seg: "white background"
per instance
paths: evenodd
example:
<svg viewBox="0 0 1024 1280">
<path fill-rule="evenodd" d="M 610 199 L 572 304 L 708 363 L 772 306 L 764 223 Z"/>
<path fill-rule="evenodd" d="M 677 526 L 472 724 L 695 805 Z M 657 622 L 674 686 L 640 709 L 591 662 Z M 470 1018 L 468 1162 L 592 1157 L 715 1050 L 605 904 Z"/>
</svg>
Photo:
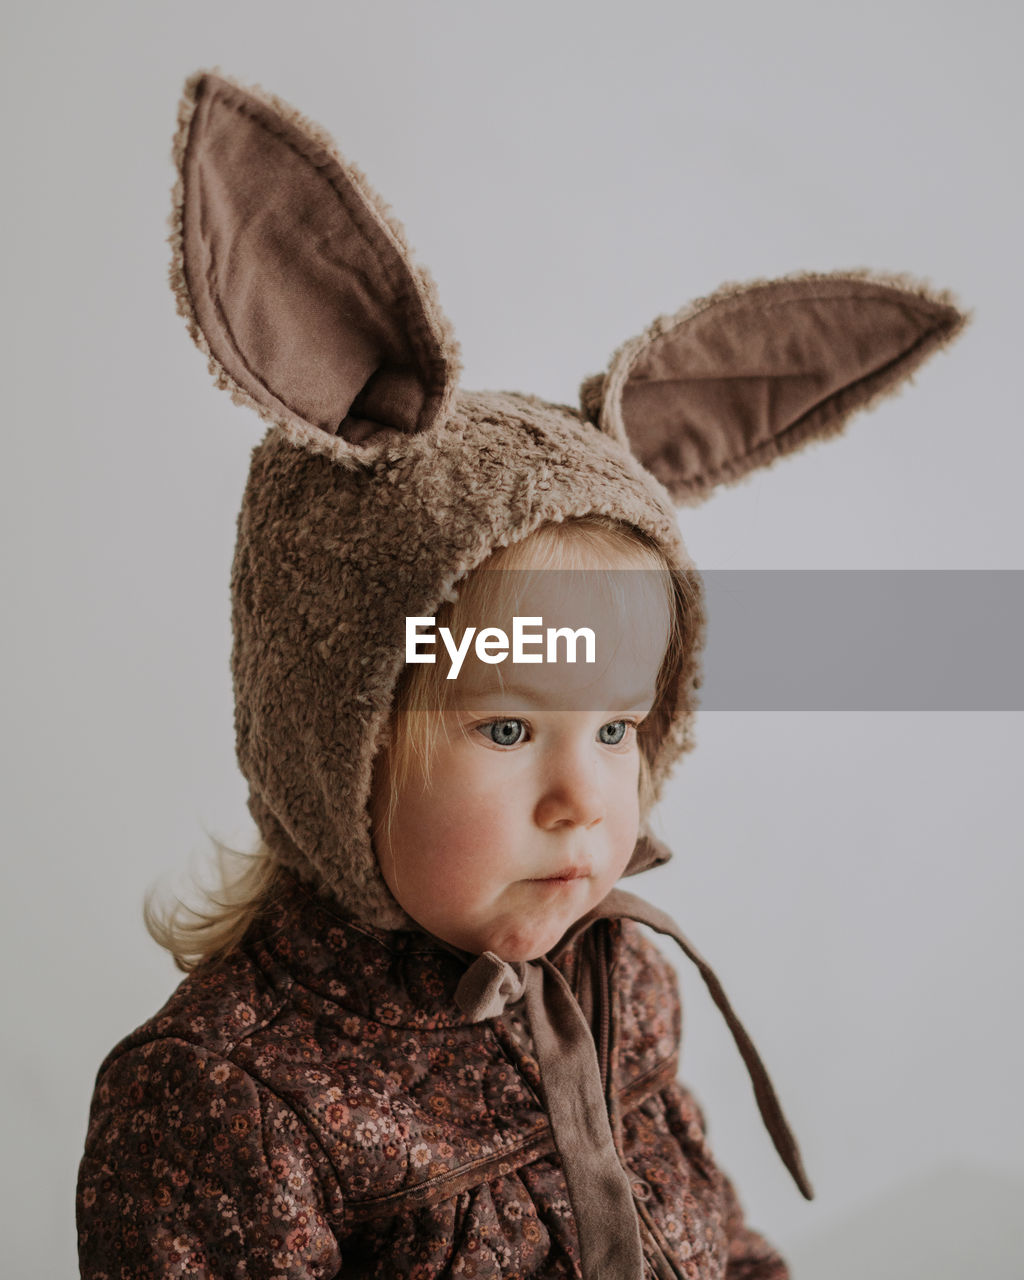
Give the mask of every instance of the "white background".
<svg viewBox="0 0 1024 1280">
<path fill-rule="evenodd" d="M 536 3 L 265 3 L 108 3 L 7 5 L 1 87 L 5 128 L 3 534 L 4 959 L 2 1205 L 5 1274 L 48 1277 L 75 1273 L 73 1190 L 95 1070 L 110 1046 L 162 1004 L 178 976 L 140 924 L 143 890 L 205 854 L 208 831 L 244 843 L 250 830 L 233 753 L 228 580 L 237 508 L 259 421 L 215 391 L 166 287 L 171 138 L 182 80 L 203 65 L 264 85 L 327 126 L 403 220 L 464 346 L 465 386 L 527 390 L 566 403 L 623 339 L 723 281 L 853 266 L 909 272 L 955 291 L 976 316 L 964 338 L 925 367 L 904 394 L 857 420 L 842 439 L 812 449 L 682 515 L 689 547 L 704 568 L 1020 568 L 1021 226 L 1020 10 L 1006 3 Z M 1024 1198 L 1020 944 L 1021 715 L 1020 714 L 708 714 L 661 810 L 660 829 L 678 851 L 674 866 L 630 885 L 668 907 L 712 960 L 761 1048 L 800 1138 L 819 1199 L 805 1205 L 771 1151 L 736 1052 L 692 971 L 683 972 L 688 1013 L 684 1075 L 705 1103 L 718 1156 L 735 1178 L 751 1218 L 790 1256 L 797 1278 L 1020 1276 L 1019 1204 Z"/>
</svg>

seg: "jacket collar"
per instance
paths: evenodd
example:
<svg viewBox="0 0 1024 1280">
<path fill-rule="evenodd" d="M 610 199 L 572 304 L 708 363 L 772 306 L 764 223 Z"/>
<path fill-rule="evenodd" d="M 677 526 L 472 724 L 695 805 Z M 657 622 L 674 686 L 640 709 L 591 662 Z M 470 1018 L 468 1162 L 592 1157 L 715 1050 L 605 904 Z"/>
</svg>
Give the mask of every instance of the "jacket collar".
<svg viewBox="0 0 1024 1280">
<path fill-rule="evenodd" d="M 263 968 L 283 968 L 295 981 L 361 1017 L 394 1026 L 409 1025 L 421 1029 L 468 1024 L 471 1020 L 457 1005 L 454 994 L 471 958 L 455 951 L 420 929 L 383 929 L 345 918 L 332 900 L 288 870 L 283 873 L 284 889 L 261 919 L 253 938 Z"/>
</svg>

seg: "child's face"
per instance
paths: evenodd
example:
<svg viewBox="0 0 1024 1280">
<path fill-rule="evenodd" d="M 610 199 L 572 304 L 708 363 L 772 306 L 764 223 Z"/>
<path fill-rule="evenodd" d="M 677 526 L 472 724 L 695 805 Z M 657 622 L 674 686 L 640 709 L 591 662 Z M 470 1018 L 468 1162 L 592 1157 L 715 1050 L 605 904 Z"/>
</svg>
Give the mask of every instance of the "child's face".
<svg viewBox="0 0 1024 1280">
<path fill-rule="evenodd" d="M 643 607 L 612 622 L 619 643 L 598 665 L 503 665 L 501 691 L 495 667 L 468 660 L 459 677 L 458 710 L 411 713 L 443 717 L 427 778 L 418 759 L 396 796 L 390 830 L 386 830 L 387 788 L 379 785 L 373 800 L 374 840 L 385 882 L 408 914 L 431 933 L 473 954 L 492 951 L 505 960 L 529 960 L 546 953 L 578 918 L 600 902 L 623 873 L 635 846 L 639 825 L 637 724 L 650 712 L 669 630 L 668 603 L 648 592 Z M 552 598 L 529 611 L 543 614 L 545 624 L 561 625 L 558 600 Z"/>
</svg>

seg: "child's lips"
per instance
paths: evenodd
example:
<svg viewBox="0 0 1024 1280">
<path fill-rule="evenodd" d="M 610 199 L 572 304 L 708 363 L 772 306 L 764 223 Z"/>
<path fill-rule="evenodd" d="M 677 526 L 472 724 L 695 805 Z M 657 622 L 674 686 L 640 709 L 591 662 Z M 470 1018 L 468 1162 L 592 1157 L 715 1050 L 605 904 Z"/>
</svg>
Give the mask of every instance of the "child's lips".
<svg viewBox="0 0 1024 1280">
<path fill-rule="evenodd" d="M 577 880 L 589 878 L 592 872 L 588 867 L 578 866 L 573 866 L 557 872 L 552 876 L 534 878 L 533 882 L 553 885 L 570 883 Z"/>
</svg>

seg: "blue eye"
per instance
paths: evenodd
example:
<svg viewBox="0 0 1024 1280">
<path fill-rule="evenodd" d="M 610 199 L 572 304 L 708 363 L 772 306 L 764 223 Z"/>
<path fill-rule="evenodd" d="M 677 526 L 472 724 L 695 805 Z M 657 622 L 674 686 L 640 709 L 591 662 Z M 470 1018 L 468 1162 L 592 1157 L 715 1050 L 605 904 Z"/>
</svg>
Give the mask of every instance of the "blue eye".
<svg viewBox="0 0 1024 1280">
<path fill-rule="evenodd" d="M 522 720 L 516 719 L 504 719 L 493 721 L 479 727 L 480 731 L 496 745 L 506 747 L 518 745 L 523 739 L 525 735 L 525 726 Z"/>
<path fill-rule="evenodd" d="M 608 723 L 599 729 L 599 740 L 603 743 L 609 745 L 619 745 L 625 737 L 628 727 L 628 721 L 621 720 Z"/>
</svg>

